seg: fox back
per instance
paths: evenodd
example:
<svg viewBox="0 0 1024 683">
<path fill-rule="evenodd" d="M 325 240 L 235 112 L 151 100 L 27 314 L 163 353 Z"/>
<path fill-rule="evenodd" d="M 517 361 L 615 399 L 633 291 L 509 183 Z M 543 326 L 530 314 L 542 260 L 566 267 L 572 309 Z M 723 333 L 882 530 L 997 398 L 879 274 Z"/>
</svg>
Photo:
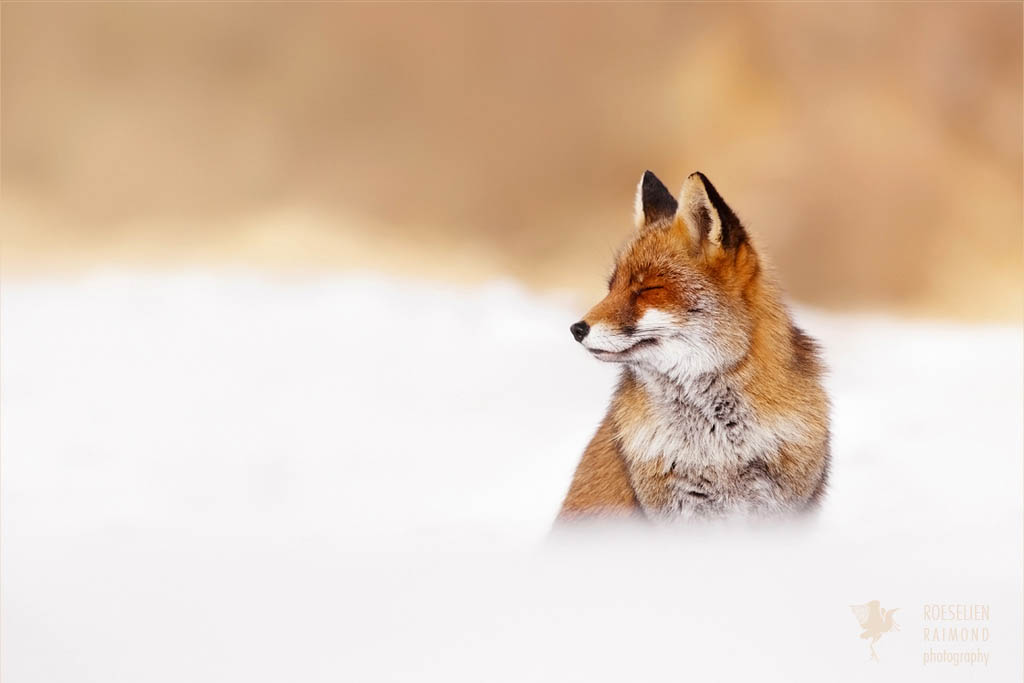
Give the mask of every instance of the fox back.
<svg viewBox="0 0 1024 683">
<path fill-rule="evenodd" d="M 696 172 L 687 179 L 677 200 L 649 170 L 638 185 L 635 212 L 636 231 L 618 255 L 606 297 L 570 328 L 574 337 L 598 360 L 622 365 L 621 377 L 604 421 L 584 454 L 562 508 L 561 518 L 613 513 L 638 514 L 654 519 L 704 518 L 739 515 L 756 516 L 802 511 L 816 506 L 825 491 L 829 466 L 829 406 L 821 381 L 823 370 L 816 343 L 794 324 L 767 265 L 756 250 L 743 224 L 704 175 Z"/>
</svg>

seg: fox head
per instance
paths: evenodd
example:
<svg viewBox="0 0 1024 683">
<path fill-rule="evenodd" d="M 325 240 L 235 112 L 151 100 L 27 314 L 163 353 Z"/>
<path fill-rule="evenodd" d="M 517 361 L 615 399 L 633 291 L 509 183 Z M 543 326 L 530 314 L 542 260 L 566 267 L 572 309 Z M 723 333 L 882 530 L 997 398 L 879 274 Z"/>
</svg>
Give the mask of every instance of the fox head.
<svg viewBox="0 0 1024 683">
<path fill-rule="evenodd" d="M 621 363 L 671 376 L 690 376 L 724 369 L 742 360 L 750 346 L 752 311 L 762 286 L 759 261 L 743 225 L 703 173 L 691 174 L 683 185 L 678 202 L 652 172 L 646 171 L 638 185 L 635 206 L 636 231 L 620 252 L 609 282 L 608 294 L 570 329 L 575 339 L 601 361 Z"/>
</svg>

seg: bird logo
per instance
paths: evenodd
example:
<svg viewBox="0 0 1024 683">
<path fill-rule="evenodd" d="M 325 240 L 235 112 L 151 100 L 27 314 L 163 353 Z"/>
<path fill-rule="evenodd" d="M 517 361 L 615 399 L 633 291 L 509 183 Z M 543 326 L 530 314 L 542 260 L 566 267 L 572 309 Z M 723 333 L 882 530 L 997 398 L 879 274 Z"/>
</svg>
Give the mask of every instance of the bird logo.
<svg viewBox="0 0 1024 683">
<path fill-rule="evenodd" d="M 899 626 L 894 622 L 894 614 L 899 608 L 888 609 L 881 608 L 879 600 L 872 600 L 865 604 L 849 606 L 863 630 L 859 638 L 868 640 L 871 653 L 871 659 L 875 661 L 880 660 L 873 645 L 886 633 L 899 630 Z"/>
</svg>

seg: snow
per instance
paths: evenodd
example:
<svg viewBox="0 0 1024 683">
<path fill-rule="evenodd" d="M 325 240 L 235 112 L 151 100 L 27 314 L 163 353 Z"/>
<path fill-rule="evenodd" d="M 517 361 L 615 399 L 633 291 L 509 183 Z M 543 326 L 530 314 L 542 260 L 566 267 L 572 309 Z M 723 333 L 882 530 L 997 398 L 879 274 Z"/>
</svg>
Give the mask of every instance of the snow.
<svg viewBox="0 0 1024 683">
<path fill-rule="evenodd" d="M 833 485 L 821 515 L 805 523 L 654 530 L 633 526 L 589 527 L 550 536 L 550 525 L 583 447 L 603 414 L 616 372 L 587 356 L 567 332 L 582 308 L 502 282 L 473 288 L 396 279 L 376 274 L 273 276 L 225 270 L 189 273 L 115 272 L 3 283 L 2 298 L 2 676 L 4 681 L 437 680 L 779 680 L 1018 680 L 1022 674 L 1022 336 L 1019 327 L 966 325 L 798 311 L 798 321 L 826 347 L 833 408 Z M 922 616 L 927 603 L 990 604 L 989 640 L 973 644 L 922 642 Z M 895 608 L 900 630 L 882 635 L 874 663 L 849 606 L 874 599 Z M 922 664 L 927 649 L 986 650 L 989 664 Z"/>
</svg>

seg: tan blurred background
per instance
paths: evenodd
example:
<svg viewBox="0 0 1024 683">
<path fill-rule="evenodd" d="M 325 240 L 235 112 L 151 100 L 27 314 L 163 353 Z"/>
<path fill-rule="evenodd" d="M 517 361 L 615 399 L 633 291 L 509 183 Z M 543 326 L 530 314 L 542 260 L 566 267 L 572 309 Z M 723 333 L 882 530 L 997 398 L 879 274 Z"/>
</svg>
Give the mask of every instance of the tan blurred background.
<svg viewBox="0 0 1024 683">
<path fill-rule="evenodd" d="M 874 309 L 978 319 L 1012 319 L 1022 312 L 1022 8 L 1020 4 L 581 5 L 577 4 L 2 4 L 2 10 L 3 268 L 7 277 L 120 264 L 171 268 L 187 264 L 247 264 L 272 268 L 364 268 L 465 281 L 513 276 L 538 289 L 567 289 L 589 297 L 599 292 L 615 247 L 630 230 L 633 188 L 643 169 L 651 168 L 675 190 L 693 169 L 707 173 L 770 254 L 791 294 L 801 302 L 834 309 Z"/>
</svg>

